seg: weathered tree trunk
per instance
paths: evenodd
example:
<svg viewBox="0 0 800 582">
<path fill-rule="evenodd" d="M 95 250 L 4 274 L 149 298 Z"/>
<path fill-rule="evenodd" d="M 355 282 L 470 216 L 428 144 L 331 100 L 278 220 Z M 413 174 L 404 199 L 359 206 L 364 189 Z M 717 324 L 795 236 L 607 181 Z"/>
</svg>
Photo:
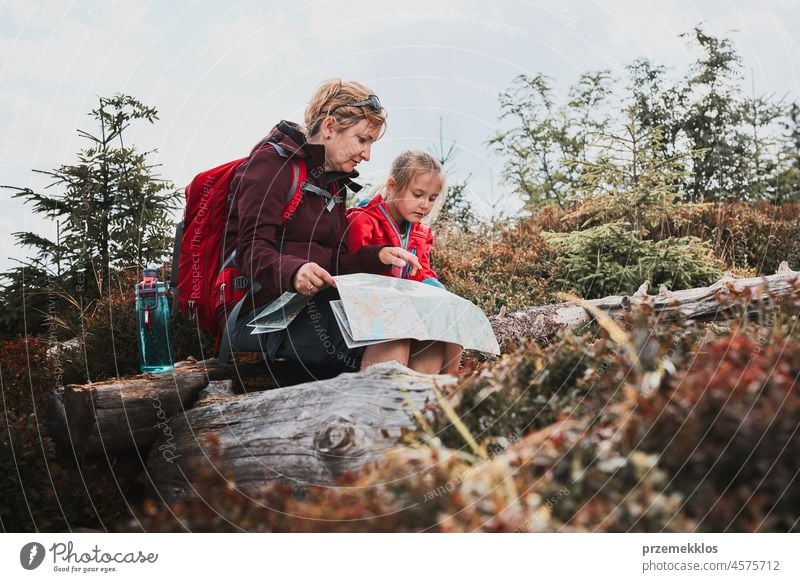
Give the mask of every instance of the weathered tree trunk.
<svg viewBox="0 0 800 582">
<path fill-rule="evenodd" d="M 176 417 L 152 448 L 148 462 L 148 473 L 154 488 L 153 494 L 169 503 L 192 492 L 192 483 L 203 474 L 235 475 L 235 486 L 246 493 L 253 493 L 271 480 L 283 479 L 298 486 L 331 483 L 335 476 L 345 471 L 354 471 L 398 443 L 402 428 L 412 426 L 412 408 L 418 410 L 433 396 L 432 388 L 457 382 L 453 377 L 419 374 L 392 362 L 374 366 L 363 372 L 341 375 L 336 378 L 253 394 L 229 397 L 213 404 L 201 405 Z"/>
<path fill-rule="evenodd" d="M 148 448 L 166 429 L 168 420 L 174 416 L 184 423 L 183 413 L 196 399 L 199 392 L 213 380 L 236 379 L 243 391 L 252 392 L 276 386 L 263 364 L 229 367 L 207 364 L 159 376 L 139 376 L 127 379 L 92 384 L 68 386 L 54 396 L 49 417 L 51 432 L 61 445 L 74 448 L 78 454 L 99 455 Z M 784 262 L 776 275 L 746 279 L 727 277 L 708 287 L 672 292 L 663 289 L 656 295 L 647 295 L 647 283 L 631 297 L 613 296 L 586 302 L 616 318 L 638 305 L 649 304 L 661 317 L 670 318 L 679 315 L 697 320 L 718 318 L 727 310 L 719 304 L 719 298 L 732 293 L 749 294 L 753 311 L 771 298 L 800 294 L 799 273 L 791 271 Z M 590 314 L 579 304 L 565 302 L 492 317 L 491 323 L 503 351 L 509 351 L 524 339 L 547 341 L 558 329 L 578 327 L 591 319 Z M 339 379 L 311 384 L 319 395 L 336 389 L 357 376 L 349 375 Z M 382 396 L 372 391 L 376 398 L 392 397 L 397 389 L 385 378 L 379 385 L 388 392 Z M 314 415 L 313 399 L 303 400 Z M 308 388 L 299 385 L 297 390 L 310 395 Z M 211 394 L 210 399 L 225 399 L 225 395 Z M 270 424 L 276 420 L 270 416 L 262 422 Z M 264 396 L 268 401 L 278 396 Z M 281 395 L 293 393 L 281 391 Z"/>
<path fill-rule="evenodd" d="M 644 283 L 633 296 L 611 296 L 585 302 L 603 311 L 613 318 L 620 318 L 636 306 L 647 304 L 664 319 L 672 319 L 679 317 L 700 321 L 718 319 L 731 310 L 720 304 L 720 299 L 733 294 L 749 294 L 750 311 L 755 311 L 772 299 L 800 294 L 800 272 L 792 271 L 784 261 L 775 275 L 743 279 L 725 276 L 711 286 L 671 292 L 662 287 L 656 295 L 647 295 L 648 283 Z M 584 308 L 573 302 L 542 306 L 508 314 L 503 313 L 489 318 L 502 352 L 507 352 L 525 340 L 532 339 L 546 341 L 558 330 L 566 328 L 574 329 L 588 322 L 592 317 Z"/>
<path fill-rule="evenodd" d="M 120 379 L 82 385 L 68 385 L 53 393 L 47 415 L 49 432 L 60 446 L 79 455 L 95 456 L 133 451 L 137 448 L 146 451 L 159 435 L 172 417 L 191 407 L 199 392 L 212 381 L 228 378 L 250 378 L 248 388 L 265 389 L 276 385 L 265 373 L 263 365 L 218 366 L 213 362 L 209 365 L 201 364 L 175 369 L 174 373 L 153 375 L 146 374 Z"/>
</svg>

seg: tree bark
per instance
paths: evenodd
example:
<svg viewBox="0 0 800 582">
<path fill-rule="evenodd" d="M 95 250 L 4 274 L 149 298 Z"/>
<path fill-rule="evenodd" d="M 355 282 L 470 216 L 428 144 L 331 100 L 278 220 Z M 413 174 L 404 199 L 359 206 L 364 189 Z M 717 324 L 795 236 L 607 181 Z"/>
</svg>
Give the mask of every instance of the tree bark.
<svg viewBox="0 0 800 582">
<path fill-rule="evenodd" d="M 669 319 L 681 318 L 702 321 L 718 319 L 730 313 L 732 308 L 725 305 L 725 298 L 743 294 L 749 301 L 748 312 L 754 312 L 774 299 L 792 296 L 800 296 L 800 272 L 792 271 L 784 261 L 775 275 L 742 279 L 736 279 L 727 275 L 710 286 L 670 292 L 663 285 L 656 296 L 647 293 L 649 285 L 646 281 L 633 296 L 611 296 L 584 302 L 606 313 L 612 318 L 620 319 L 637 306 L 648 305 L 662 318 Z M 491 324 L 501 348 L 501 352 L 507 352 L 526 340 L 535 340 L 545 343 L 559 330 L 567 328 L 574 329 L 590 321 L 593 317 L 585 308 L 573 301 L 537 307 L 508 314 L 503 313 L 490 317 Z"/>
<path fill-rule="evenodd" d="M 173 373 L 148 374 L 83 385 L 69 385 L 54 391 L 47 412 L 47 421 L 49 433 L 60 447 L 80 456 L 99 456 L 128 452 L 138 449 L 145 451 L 152 445 L 170 419 L 190 408 L 200 392 L 213 381 L 233 378 L 246 381 L 248 390 L 272 388 L 278 385 L 268 377 L 264 364 L 251 364 L 234 366 L 220 366 L 214 361 L 176 368 Z"/>
<path fill-rule="evenodd" d="M 252 426 L 253 422 L 272 426 L 276 423 L 288 431 L 293 426 L 304 439 L 324 412 L 326 426 L 334 427 L 336 414 L 349 419 L 340 430 L 350 431 L 348 422 L 356 426 L 369 422 L 380 426 L 379 409 L 352 401 L 353 394 L 368 395 L 377 402 L 394 402 L 406 384 L 417 387 L 429 397 L 429 392 L 418 387 L 431 385 L 434 380 L 423 380 L 408 371 L 387 373 L 376 378 L 352 374 L 259 395 L 256 401 L 234 399 L 229 406 L 232 386 L 223 386 L 212 381 L 235 379 L 240 392 L 256 392 L 277 386 L 272 370 L 261 364 L 220 367 L 213 362 L 177 370 L 174 374 L 148 375 L 86 385 L 70 385 L 55 393 L 48 416 L 50 432 L 61 446 L 83 455 L 99 455 L 132 451 L 136 448 L 145 451 L 159 438 L 163 439 L 171 418 L 176 418 L 173 424 L 186 430 L 187 422 L 209 423 L 225 434 L 217 414 L 227 413 L 225 422 L 237 427 L 241 422 L 249 427 L 244 436 L 259 434 Z M 663 318 L 682 317 L 697 320 L 716 319 L 731 310 L 719 301 L 727 296 L 744 294 L 750 301 L 749 309 L 753 311 L 775 298 L 800 295 L 800 273 L 791 271 L 784 262 L 776 275 L 746 279 L 727 277 L 708 287 L 672 292 L 662 288 L 657 295 L 648 295 L 646 282 L 634 296 L 613 296 L 584 302 L 618 319 L 639 305 L 648 305 Z M 560 329 L 577 327 L 590 321 L 591 314 L 578 303 L 565 302 L 492 317 L 491 322 L 502 351 L 508 352 L 521 342 L 532 339 L 545 343 Z M 300 475 L 306 475 L 309 480 L 320 479 L 330 471 L 318 468 L 316 474 L 307 463 L 318 464 L 312 448 L 307 447 L 304 453 L 291 452 L 292 463 L 301 463 Z M 396 402 L 384 410 L 386 428 L 399 417 Z M 189 412 L 199 393 L 212 382 L 201 401 L 202 409 Z M 187 447 L 200 445 L 181 441 L 177 454 L 192 459 Z M 342 412 L 334 414 L 338 399 L 342 399 Z M 344 390 L 352 381 L 356 391 Z M 342 390 L 348 397 L 337 395 Z"/>
<path fill-rule="evenodd" d="M 412 427 L 413 411 L 421 409 L 427 400 L 433 400 L 433 387 L 456 383 L 454 377 L 419 374 L 391 361 L 353 374 L 344 374 L 332 379 L 240 396 L 233 396 L 213 404 L 203 405 L 176 416 L 152 448 L 148 462 L 148 472 L 153 488 L 152 494 L 170 503 L 193 492 L 192 484 L 205 475 L 235 475 L 235 487 L 248 494 L 255 493 L 270 480 L 283 479 L 298 487 L 328 484 L 345 471 L 356 471 L 367 462 L 381 457 L 386 450 L 397 445 L 403 429 Z"/>
</svg>

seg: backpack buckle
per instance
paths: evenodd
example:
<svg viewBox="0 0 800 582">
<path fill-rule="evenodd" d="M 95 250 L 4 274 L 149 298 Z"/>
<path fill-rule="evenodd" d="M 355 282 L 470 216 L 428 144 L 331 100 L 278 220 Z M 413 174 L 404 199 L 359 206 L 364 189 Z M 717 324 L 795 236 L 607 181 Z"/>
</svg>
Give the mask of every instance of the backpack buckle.
<svg viewBox="0 0 800 582">
<path fill-rule="evenodd" d="M 249 279 L 245 276 L 238 276 L 234 278 L 233 283 L 234 289 L 240 290 L 250 288 L 250 283 Z"/>
<path fill-rule="evenodd" d="M 195 320 L 197 314 L 196 301 L 192 300 L 188 300 L 187 304 L 189 319 L 191 321 Z"/>
<path fill-rule="evenodd" d="M 304 192 L 309 192 L 321 197 L 328 201 L 326 205 L 326 211 L 331 212 L 336 204 L 343 202 L 343 197 L 338 194 L 333 194 L 328 191 L 306 181 L 301 186 L 301 190 Z"/>
</svg>

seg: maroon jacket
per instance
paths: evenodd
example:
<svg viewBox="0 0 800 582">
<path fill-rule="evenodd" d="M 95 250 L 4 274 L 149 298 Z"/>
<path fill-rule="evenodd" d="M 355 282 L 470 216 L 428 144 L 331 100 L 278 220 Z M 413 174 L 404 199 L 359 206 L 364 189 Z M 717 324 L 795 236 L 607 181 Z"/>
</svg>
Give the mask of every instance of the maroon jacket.
<svg viewBox="0 0 800 582">
<path fill-rule="evenodd" d="M 306 143 L 304 135 L 295 124 L 283 120 L 252 150 L 250 159 L 238 169 L 231 183 L 232 198 L 223 256 L 227 256 L 232 248 L 236 249 L 236 266 L 248 279 L 260 283 L 261 289 L 255 296 L 255 306 L 264 305 L 286 291 L 295 291 L 291 282 L 298 269 L 307 262 L 315 262 L 334 275 L 359 272 L 380 273 L 385 267 L 377 256 L 383 245 L 366 246 L 353 253 L 347 251 L 345 240 L 346 227 L 345 202 L 346 187 L 359 188 L 349 181 L 359 173 L 324 172 L 325 149 L 323 145 Z M 296 157 L 305 161 L 308 182 L 329 191 L 336 189 L 343 199 L 330 211 L 326 210 L 327 199 L 311 193 L 306 193 L 291 218 L 281 227 L 281 222 L 286 196 L 292 181 L 291 159 Z M 277 142 L 289 155 L 288 159 L 282 157 L 270 146 L 264 147 L 267 142 Z"/>
</svg>

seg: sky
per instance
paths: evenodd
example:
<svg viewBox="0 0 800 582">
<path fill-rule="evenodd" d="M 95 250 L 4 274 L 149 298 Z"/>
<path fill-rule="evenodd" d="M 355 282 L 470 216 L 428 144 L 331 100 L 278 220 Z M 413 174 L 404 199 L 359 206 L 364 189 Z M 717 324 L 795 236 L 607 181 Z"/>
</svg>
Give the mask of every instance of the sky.
<svg viewBox="0 0 800 582">
<path fill-rule="evenodd" d="M 11 0 L 0 3 L 0 184 L 43 190 L 49 180 L 32 169 L 48 170 L 76 161 L 76 153 L 87 144 L 76 131 L 95 130 L 87 114 L 101 97 L 123 92 L 159 109 L 159 122 L 131 126 L 128 140 L 144 150 L 154 149 L 161 176 L 181 187 L 200 171 L 246 154 L 280 118 L 301 121 L 307 101 L 320 81 L 333 77 L 360 81 L 375 90 L 389 112 L 388 133 L 374 146 L 371 160 L 358 166 L 366 183 L 382 182 L 394 156 L 407 147 L 430 150 L 438 142 L 441 124 L 447 147 L 454 142 L 460 151 L 449 169 L 455 178 L 471 176 L 468 196 L 480 216 L 515 211 L 521 204 L 500 178 L 502 163 L 485 142 L 499 129 L 498 95 L 519 75 L 543 73 L 551 77 L 559 96 L 585 71 L 607 69 L 622 77 L 625 65 L 641 56 L 669 66 L 678 77 L 698 54 L 680 35 L 701 23 L 707 32 L 731 38 L 757 94 L 800 100 L 800 0 L 703 1 L 673 0 L 559 0 L 353 2 L 320 0 L 276 3 L 268 0 L 161 2 L 141 0 Z M 54 237 L 55 226 L 0 189 L 0 271 L 12 267 L 27 251 L 15 246 L 10 233 L 26 229 Z"/>
</svg>

